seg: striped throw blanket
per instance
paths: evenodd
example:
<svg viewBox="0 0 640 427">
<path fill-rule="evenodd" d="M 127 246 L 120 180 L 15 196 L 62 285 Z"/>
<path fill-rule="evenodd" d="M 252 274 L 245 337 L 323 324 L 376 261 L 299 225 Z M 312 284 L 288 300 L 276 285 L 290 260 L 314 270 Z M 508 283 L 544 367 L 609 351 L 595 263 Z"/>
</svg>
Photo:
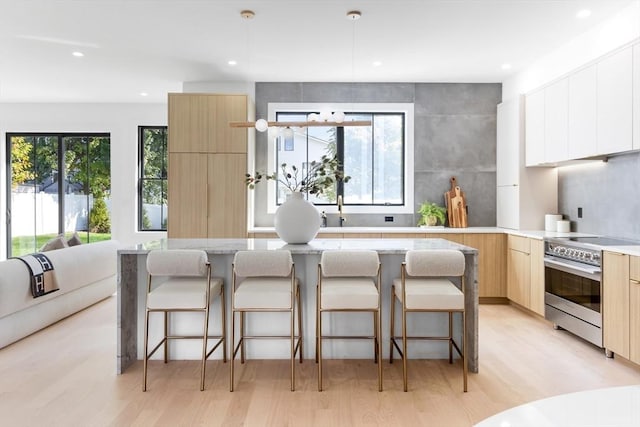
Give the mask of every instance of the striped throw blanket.
<svg viewBox="0 0 640 427">
<path fill-rule="evenodd" d="M 24 262 L 30 271 L 31 279 L 31 292 L 34 298 L 42 296 L 59 290 L 53 265 L 47 256 L 41 253 L 35 253 L 22 256 L 16 258 Z"/>
</svg>

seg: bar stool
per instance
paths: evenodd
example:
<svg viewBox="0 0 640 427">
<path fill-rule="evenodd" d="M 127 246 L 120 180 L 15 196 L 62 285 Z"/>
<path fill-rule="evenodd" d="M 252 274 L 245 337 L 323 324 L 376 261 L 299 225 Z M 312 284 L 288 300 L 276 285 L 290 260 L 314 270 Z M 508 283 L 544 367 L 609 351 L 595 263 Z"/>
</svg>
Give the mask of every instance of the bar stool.
<svg viewBox="0 0 640 427">
<path fill-rule="evenodd" d="M 230 391 L 234 391 L 234 360 L 239 349 L 242 363 L 245 363 L 245 339 L 273 338 L 277 339 L 290 338 L 291 384 L 291 391 L 295 390 L 295 355 L 299 351 L 300 363 L 302 363 L 302 330 L 301 299 L 299 282 L 295 275 L 295 270 L 291 253 L 285 250 L 256 250 L 254 251 L 238 251 L 234 257 L 233 266 L 232 319 L 231 333 L 232 339 L 230 373 Z M 290 312 L 290 335 L 251 336 L 245 334 L 245 316 L 246 312 Z M 235 313 L 240 313 L 239 320 L 240 339 L 236 346 L 235 341 Z M 295 333 L 295 326 L 296 310 L 297 312 L 298 334 Z"/>
<path fill-rule="evenodd" d="M 381 333 L 380 287 L 381 275 L 381 269 L 377 251 L 363 250 L 354 251 L 336 250 L 323 252 L 318 267 L 318 276 L 316 308 L 316 360 L 318 364 L 318 390 L 322 392 L 322 338 L 333 339 L 372 339 L 374 343 L 374 360 L 378 365 L 378 390 L 382 392 Z M 322 316 L 323 312 L 373 312 L 373 336 L 351 336 L 323 335 L 322 322 Z"/>
<path fill-rule="evenodd" d="M 143 391 L 147 391 L 147 381 L 148 359 L 164 344 L 164 362 L 168 363 L 168 341 L 175 339 L 203 339 L 202 351 L 200 391 L 204 390 L 206 360 L 222 344 L 223 359 L 226 363 L 226 323 L 224 287 L 222 278 L 211 277 L 211 266 L 208 260 L 206 252 L 201 250 L 155 250 L 148 253 L 146 265 L 148 273 L 148 279 L 144 336 Z M 202 312 L 204 316 L 204 331 L 202 335 L 169 335 L 168 312 Z M 149 354 L 148 349 L 150 312 L 164 312 L 164 337 Z M 216 336 L 208 335 L 209 314 L 211 301 L 220 296 L 221 310 L 221 334 Z M 163 282 L 152 289 L 152 281 L 153 277 L 164 278 Z M 208 342 L 211 339 L 218 339 L 211 351 L 207 352 Z"/>
<path fill-rule="evenodd" d="M 391 328 L 390 363 L 392 363 L 394 347 L 401 356 L 403 363 L 403 375 L 404 391 L 407 392 L 407 339 L 436 340 L 445 340 L 449 342 L 449 362 L 453 363 L 452 350 L 453 346 L 462 358 L 464 392 L 467 391 L 466 323 L 465 319 L 464 282 L 465 260 L 462 252 L 455 250 L 411 250 L 406 253 L 405 260 L 401 267 L 401 277 L 393 281 L 391 293 Z M 448 336 L 427 337 L 423 336 L 407 336 L 407 314 L 413 312 L 448 312 Z M 462 351 L 453 339 L 452 322 L 454 312 L 460 312 L 462 316 Z M 395 303 L 396 299 L 402 304 L 402 336 L 395 336 Z M 447 278 L 459 276 L 461 285 L 460 289 Z M 398 346 L 397 339 L 402 338 L 402 349 Z"/>
</svg>

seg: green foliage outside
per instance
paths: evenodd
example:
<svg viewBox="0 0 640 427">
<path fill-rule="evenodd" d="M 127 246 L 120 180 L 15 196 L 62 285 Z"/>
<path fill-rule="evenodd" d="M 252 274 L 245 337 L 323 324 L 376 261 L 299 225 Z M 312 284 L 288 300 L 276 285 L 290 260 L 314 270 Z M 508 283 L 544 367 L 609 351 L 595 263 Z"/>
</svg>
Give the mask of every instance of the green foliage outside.
<svg viewBox="0 0 640 427">
<path fill-rule="evenodd" d="M 89 228 L 92 233 L 106 233 L 110 232 L 110 219 L 108 210 L 105 202 L 102 198 L 94 199 L 94 204 L 90 212 L 89 217 Z"/>
<path fill-rule="evenodd" d="M 34 236 L 24 236 L 14 237 L 12 240 L 12 256 L 19 256 L 35 252 L 40 248 L 48 241 L 56 237 L 58 234 L 48 234 L 42 235 L 35 236 L 35 242 L 34 240 Z M 83 244 L 91 242 L 92 243 L 111 239 L 111 233 L 93 233 L 89 234 L 85 232 L 79 232 L 78 235 Z M 68 239 L 72 237 L 73 233 L 65 233 L 65 238 Z"/>
</svg>

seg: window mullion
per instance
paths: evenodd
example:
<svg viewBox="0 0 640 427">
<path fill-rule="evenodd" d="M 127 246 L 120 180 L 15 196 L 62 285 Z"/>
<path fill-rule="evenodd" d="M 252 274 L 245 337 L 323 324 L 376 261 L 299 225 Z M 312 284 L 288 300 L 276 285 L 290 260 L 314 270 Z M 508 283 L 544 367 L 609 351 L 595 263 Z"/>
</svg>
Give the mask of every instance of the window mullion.
<svg viewBox="0 0 640 427">
<path fill-rule="evenodd" d="M 336 128 L 336 148 L 339 165 L 338 167 L 339 171 L 344 172 L 344 167 L 345 161 L 344 156 L 345 136 L 344 127 L 341 126 Z M 344 183 L 342 180 L 338 180 L 336 188 L 336 196 L 342 196 L 343 200 L 345 199 L 344 194 Z M 336 202 L 337 205 L 337 199 Z"/>
</svg>

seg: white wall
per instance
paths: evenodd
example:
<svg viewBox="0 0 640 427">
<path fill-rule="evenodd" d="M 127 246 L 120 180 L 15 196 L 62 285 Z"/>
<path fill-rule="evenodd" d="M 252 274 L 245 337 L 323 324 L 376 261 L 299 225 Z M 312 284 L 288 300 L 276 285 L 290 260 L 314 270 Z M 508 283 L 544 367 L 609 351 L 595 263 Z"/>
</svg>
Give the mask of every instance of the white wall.
<svg viewBox="0 0 640 427">
<path fill-rule="evenodd" d="M 6 174 L 6 133 L 35 132 L 110 132 L 111 140 L 112 215 L 112 237 L 127 245 L 164 237 L 167 233 L 147 232 L 137 232 L 137 165 L 138 147 L 137 134 L 139 125 L 167 125 L 167 104 L 75 104 L 71 103 L 57 104 L 28 104 L 24 103 L 8 104 L 0 104 L 0 135 L 2 147 L 0 153 L 0 259 L 6 259 L 6 193 L 7 189 Z"/>
<path fill-rule="evenodd" d="M 509 100 L 517 96 L 528 92 L 568 73 L 596 59 L 609 52 L 640 38 L 640 1 L 635 1 L 626 8 L 606 21 L 541 58 L 521 72 L 503 82 L 502 93 L 503 101 Z"/>
</svg>

